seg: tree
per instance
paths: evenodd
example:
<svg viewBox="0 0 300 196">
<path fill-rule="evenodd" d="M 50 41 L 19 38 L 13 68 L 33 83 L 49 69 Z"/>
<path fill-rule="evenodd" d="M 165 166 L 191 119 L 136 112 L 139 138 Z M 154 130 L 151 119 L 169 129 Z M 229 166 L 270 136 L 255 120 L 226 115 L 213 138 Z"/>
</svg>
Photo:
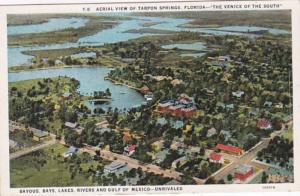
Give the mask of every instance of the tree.
<svg viewBox="0 0 300 196">
<path fill-rule="evenodd" d="M 228 174 L 227 179 L 228 181 L 232 181 L 233 177 L 232 174 Z"/>
<path fill-rule="evenodd" d="M 262 173 L 262 183 L 267 183 L 267 177 L 268 177 L 265 171 Z"/>
<path fill-rule="evenodd" d="M 186 175 L 182 175 L 181 178 L 181 183 L 184 185 L 191 185 L 196 184 L 195 180 L 191 177 Z"/>
<path fill-rule="evenodd" d="M 216 184 L 216 180 L 212 177 L 211 177 L 207 179 L 205 183 L 206 184 Z"/>
</svg>

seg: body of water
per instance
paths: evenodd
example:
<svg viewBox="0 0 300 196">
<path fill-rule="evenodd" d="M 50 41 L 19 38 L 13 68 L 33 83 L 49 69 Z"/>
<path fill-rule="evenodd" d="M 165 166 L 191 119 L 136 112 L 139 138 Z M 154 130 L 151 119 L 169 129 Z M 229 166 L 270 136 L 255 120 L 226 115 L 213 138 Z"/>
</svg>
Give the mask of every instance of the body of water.
<svg viewBox="0 0 300 196">
<path fill-rule="evenodd" d="M 135 16 L 130 20 L 120 20 L 118 25 L 112 28 L 99 31 L 99 32 L 93 35 L 81 38 L 76 43 L 70 43 L 43 45 L 36 45 L 28 47 L 8 47 L 8 66 L 12 66 L 19 65 L 30 62 L 32 56 L 22 54 L 22 51 L 49 49 L 55 49 L 85 46 L 93 46 L 102 45 L 106 43 L 114 43 L 138 38 L 143 36 L 152 35 L 148 33 L 126 33 L 126 31 L 133 29 L 142 29 L 145 22 L 159 22 L 159 24 L 154 25 L 150 28 L 161 30 L 182 31 L 188 31 L 199 32 L 218 35 L 230 34 L 231 35 L 243 35 L 252 36 L 247 28 L 238 26 L 224 27 L 218 29 L 196 28 L 183 28 L 179 26 L 191 21 L 186 19 Z M 109 88 L 112 94 L 112 102 L 102 105 L 104 109 L 109 107 L 122 109 L 126 109 L 141 105 L 145 100 L 143 96 L 136 91 L 125 86 L 117 85 L 105 80 L 104 77 L 109 73 L 110 69 L 102 67 L 98 68 L 85 67 L 83 68 L 68 68 L 41 70 L 27 71 L 16 73 L 9 73 L 9 82 L 12 82 L 40 78 L 48 78 L 60 76 L 65 76 L 72 77 L 80 81 L 80 86 L 78 90 L 82 95 L 90 94 L 95 91 L 102 90 Z M 54 18 L 45 23 L 32 25 L 10 26 L 8 29 L 8 35 L 12 35 L 21 33 L 40 32 L 44 32 L 67 28 L 77 28 L 84 25 L 87 21 L 86 19 L 78 18 L 68 18 L 70 19 L 60 18 Z M 201 41 L 189 44 L 176 44 L 165 46 L 167 48 L 171 48 L 176 47 L 181 49 L 200 50 L 205 47 Z M 188 54 L 184 54 L 182 55 L 199 57 L 204 54 L 199 52 L 200 53 Z M 281 30 L 268 29 L 272 33 L 287 33 Z M 87 56 L 95 54 L 86 53 L 82 54 L 78 54 L 79 57 L 87 55 Z M 241 33 L 241 28 L 244 29 L 245 33 Z M 92 105 L 88 105 L 91 109 Z"/>
<path fill-rule="evenodd" d="M 95 91 L 105 91 L 108 87 L 112 95 L 112 99 L 110 103 L 101 105 L 99 106 L 105 109 L 109 107 L 121 109 L 126 109 L 141 105 L 145 100 L 143 96 L 135 90 L 129 88 L 125 86 L 120 85 L 116 85 L 108 80 L 104 80 L 104 78 L 111 70 L 111 68 L 101 67 L 85 67 L 83 68 L 66 68 L 56 69 L 40 70 L 26 71 L 15 73 L 9 73 L 8 78 L 9 82 L 13 82 L 41 78 L 49 78 L 61 76 L 65 76 L 74 78 L 80 82 L 80 87 L 78 88 L 78 92 L 83 95 L 91 95 Z M 94 106 L 88 103 L 86 104 L 90 109 Z"/>
<path fill-rule="evenodd" d="M 70 28 L 78 28 L 83 26 L 90 20 L 86 19 L 77 17 L 74 17 L 70 18 L 54 18 L 50 19 L 46 22 L 38 24 L 24 25 L 8 26 L 7 30 L 7 34 L 10 35 L 24 34 L 33 33 L 49 32 L 59 30 Z"/>
</svg>

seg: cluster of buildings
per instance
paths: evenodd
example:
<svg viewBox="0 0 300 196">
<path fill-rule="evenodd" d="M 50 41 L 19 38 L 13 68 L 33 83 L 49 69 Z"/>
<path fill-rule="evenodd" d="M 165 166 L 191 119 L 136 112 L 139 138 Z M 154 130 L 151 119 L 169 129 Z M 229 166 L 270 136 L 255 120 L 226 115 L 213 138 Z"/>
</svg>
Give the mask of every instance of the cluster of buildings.
<svg viewBox="0 0 300 196">
<path fill-rule="evenodd" d="M 160 113 L 164 113 L 169 114 L 176 117 L 185 117 L 187 118 L 193 116 L 195 113 L 196 115 L 197 108 L 195 104 L 194 103 L 192 98 L 184 94 L 182 94 L 177 98 L 179 99 L 172 99 L 163 101 L 159 103 L 157 107 L 157 111 Z"/>
</svg>

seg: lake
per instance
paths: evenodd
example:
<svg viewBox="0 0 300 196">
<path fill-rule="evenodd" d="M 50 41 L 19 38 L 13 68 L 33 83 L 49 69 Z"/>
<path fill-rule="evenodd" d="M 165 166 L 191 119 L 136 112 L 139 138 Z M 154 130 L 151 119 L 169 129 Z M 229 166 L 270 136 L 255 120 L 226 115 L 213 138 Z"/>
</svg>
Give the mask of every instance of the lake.
<svg viewBox="0 0 300 196">
<path fill-rule="evenodd" d="M 8 26 L 7 30 L 7 34 L 10 35 L 24 34 L 33 33 L 49 32 L 54 31 L 70 28 L 78 28 L 83 26 L 90 20 L 86 19 L 77 17 L 74 17 L 70 18 L 54 18 L 50 19 L 46 22 L 38 24 L 24 25 Z"/>
<path fill-rule="evenodd" d="M 128 109 L 137 106 L 141 105 L 145 100 L 143 96 L 135 90 L 129 88 L 121 85 L 117 85 L 103 78 L 111 71 L 111 68 L 101 67 L 80 67 L 68 68 L 54 69 L 42 70 L 26 71 L 15 73 L 9 73 L 8 78 L 9 82 L 13 82 L 41 78 L 49 78 L 61 76 L 66 76 L 71 77 L 77 79 L 80 83 L 80 87 L 78 88 L 78 92 L 83 95 L 90 95 L 95 91 L 105 91 L 108 87 L 112 95 L 111 103 L 104 104 L 99 106 L 105 109 L 109 107 L 121 109 Z M 92 108 L 92 105 L 87 103 L 88 108 Z"/>
</svg>

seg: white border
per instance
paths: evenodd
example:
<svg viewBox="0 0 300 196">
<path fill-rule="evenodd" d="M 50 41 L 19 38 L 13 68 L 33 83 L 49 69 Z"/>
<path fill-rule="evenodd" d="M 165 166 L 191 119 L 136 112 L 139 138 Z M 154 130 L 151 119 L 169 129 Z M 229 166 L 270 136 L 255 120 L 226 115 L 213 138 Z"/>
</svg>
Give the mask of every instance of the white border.
<svg viewBox="0 0 300 196">
<path fill-rule="evenodd" d="M 19 13 L 83 13 L 82 8 L 85 7 L 94 7 L 97 5 L 58 5 L 20 6 L 4 6 L 0 7 L 0 34 L 1 38 L 0 53 L 0 59 L 1 63 L 0 70 L 0 99 L 1 103 L 0 110 L 0 141 L 1 168 L 0 189 L 3 195 L 7 195 L 9 193 L 13 195 L 18 195 L 18 189 L 9 189 L 9 167 L 8 160 L 2 157 L 9 157 L 8 150 L 8 104 L 7 55 L 6 18 L 6 14 Z M 275 189 L 266 189 L 266 185 L 261 184 L 251 185 L 234 184 L 232 185 L 211 185 L 197 186 L 187 185 L 178 187 L 183 187 L 183 191 L 180 193 L 219 192 L 240 192 L 247 191 L 251 192 L 282 191 L 291 191 L 300 190 L 299 179 L 300 148 L 296 146 L 299 141 L 299 134 L 296 130 L 300 129 L 300 125 L 297 121 L 299 118 L 300 104 L 299 100 L 300 96 L 300 68 L 299 70 L 300 55 L 296 53 L 300 50 L 299 34 L 300 36 L 300 4 L 298 0 L 286 0 L 284 1 L 267 1 L 267 3 L 278 3 L 282 5 L 279 9 L 291 9 L 292 11 L 293 57 L 293 72 L 294 84 L 293 88 L 294 96 L 294 102 L 293 106 L 294 110 L 294 135 L 295 177 L 295 182 L 292 184 L 267 184 L 275 187 Z M 213 1 L 209 2 L 204 2 L 200 1 L 189 3 L 193 5 L 212 4 L 234 4 L 238 3 L 244 5 L 256 3 L 260 3 L 257 1 L 245 1 L 239 2 L 235 1 L 225 2 L 217 2 Z M 101 6 L 118 6 L 123 4 L 116 4 L 112 5 L 108 4 L 101 4 Z M 141 192 L 127 192 L 127 194 L 141 194 Z M 126 1 L 124 2 L 135 1 L 133 0 L 120 0 L 116 2 Z M 150 192 L 147 193 L 173 193 L 171 192 Z M 132 3 L 129 5 L 142 5 L 142 3 Z M 187 4 L 187 2 L 180 2 L 176 3 L 171 4 Z M 72 195 L 80 195 L 83 193 L 72 193 Z M 209 9 L 207 11 L 217 11 L 219 10 Z M 31 3 L 38 1 L 39 0 L 32 0 Z M 48 0 L 47 2 L 53 3 L 53 1 Z M 167 3 L 158 3 L 162 5 Z M 231 11 L 236 9 L 227 9 Z M 102 193 L 106 195 L 111 193 Z M 39 194 L 30 194 L 33 195 L 41 195 Z M 246 8 L 242 10 L 250 10 Z M 55 0 L 56 3 L 59 0 Z"/>
</svg>

